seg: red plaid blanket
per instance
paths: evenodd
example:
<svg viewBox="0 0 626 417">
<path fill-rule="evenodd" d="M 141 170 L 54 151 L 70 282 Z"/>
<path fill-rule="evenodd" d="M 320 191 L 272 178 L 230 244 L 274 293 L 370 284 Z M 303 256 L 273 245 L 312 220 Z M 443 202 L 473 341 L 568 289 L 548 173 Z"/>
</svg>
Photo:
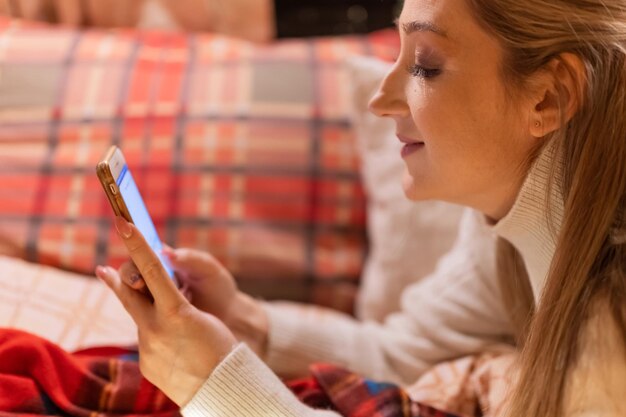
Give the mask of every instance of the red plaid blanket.
<svg viewBox="0 0 626 417">
<path fill-rule="evenodd" d="M 459 417 L 454 414 L 443 412 L 427 405 L 412 401 L 404 390 L 390 383 L 378 382 L 366 379 L 349 371 L 330 364 L 315 364 L 310 367 L 312 377 L 289 382 L 288 386 L 302 401 L 313 408 L 332 409 L 344 416 L 355 417 Z"/>
<path fill-rule="evenodd" d="M 150 383 L 141 377 L 136 359 L 136 355 L 133 351 L 119 348 L 107 348 L 95 349 L 69 354 L 50 342 L 30 334 L 15 330 L 4 329 L 0 331 L 0 415 L 56 415 L 89 417 L 96 411 L 102 415 L 122 414 L 127 415 L 149 415 L 166 417 L 179 415 L 177 406 Z"/>
<path fill-rule="evenodd" d="M 137 355 L 133 350 L 120 348 L 96 348 L 73 353 L 67 353 L 54 344 L 38 337 L 18 330 L 0 329 L 0 416 L 55 415 L 88 417 L 96 413 L 102 416 L 112 415 L 174 417 L 180 415 L 175 404 L 150 383 L 141 377 L 136 359 Z M 405 392 L 394 385 L 369 381 L 341 368 L 325 364 L 318 364 L 311 367 L 312 377 L 289 382 L 288 386 L 303 402 L 315 408 L 333 409 L 346 417 L 452 417 L 456 416 L 411 401 Z"/>
</svg>

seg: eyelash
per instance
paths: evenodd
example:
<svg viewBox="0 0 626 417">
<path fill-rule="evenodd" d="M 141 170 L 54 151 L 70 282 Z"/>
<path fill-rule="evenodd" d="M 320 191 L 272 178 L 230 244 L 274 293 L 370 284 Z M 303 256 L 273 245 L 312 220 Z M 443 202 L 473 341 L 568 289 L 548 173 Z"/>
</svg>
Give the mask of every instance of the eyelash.
<svg viewBox="0 0 626 417">
<path fill-rule="evenodd" d="M 435 77 L 441 73 L 441 69 L 435 69 L 427 68 L 416 64 L 408 66 L 407 71 L 413 76 L 426 79 Z"/>
</svg>

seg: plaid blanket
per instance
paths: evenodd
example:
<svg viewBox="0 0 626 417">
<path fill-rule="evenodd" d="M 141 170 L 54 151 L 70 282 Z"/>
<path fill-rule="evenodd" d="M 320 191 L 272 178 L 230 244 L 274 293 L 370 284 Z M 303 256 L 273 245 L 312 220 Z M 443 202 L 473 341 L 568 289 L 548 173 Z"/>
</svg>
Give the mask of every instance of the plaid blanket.
<svg viewBox="0 0 626 417">
<path fill-rule="evenodd" d="M 289 382 L 288 386 L 302 401 L 313 408 L 330 409 L 337 411 L 343 416 L 354 417 L 459 417 L 421 403 L 412 401 L 404 390 L 392 384 L 372 381 L 362 377 L 342 368 L 329 364 L 315 364 L 310 367 L 312 377 Z"/>
<path fill-rule="evenodd" d="M 136 354 L 131 350 L 117 348 L 100 348 L 69 354 L 50 342 L 30 334 L 15 330 L 3 329 L 0 332 L 0 415 L 24 415 L 33 414 L 89 417 L 95 412 L 107 415 L 115 414 L 134 415 L 148 414 L 154 416 L 167 417 L 179 415 L 177 406 L 150 383 L 141 377 L 136 359 Z"/>
<path fill-rule="evenodd" d="M 53 415 L 90 417 L 97 413 L 101 416 L 113 415 L 169 417 L 179 416 L 178 407 L 156 388 L 142 377 L 139 371 L 136 352 L 130 349 L 108 347 L 88 349 L 70 354 L 54 344 L 36 336 L 18 330 L 0 329 L 0 416 Z M 305 403 L 314 408 L 332 409 L 347 417 L 457 417 L 418 403 L 412 402 L 404 391 L 391 384 L 373 382 L 340 368 L 326 364 L 317 364 L 311 367 L 312 377 L 288 382 L 288 387 Z"/>
</svg>

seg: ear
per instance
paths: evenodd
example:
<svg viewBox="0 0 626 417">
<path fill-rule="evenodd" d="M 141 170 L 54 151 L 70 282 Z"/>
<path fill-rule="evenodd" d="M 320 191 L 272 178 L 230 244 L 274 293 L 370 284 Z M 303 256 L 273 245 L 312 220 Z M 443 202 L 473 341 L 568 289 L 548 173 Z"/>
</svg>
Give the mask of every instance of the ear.
<svg viewBox="0 0 626 417">
<path fill-rule="evenodd" d="M 585 65 L 578 56 L 572 53 L 562 53 L 548 63 L 537 77 L 539 86 L 538 94 L 534 96 L 534 101 L 529 120 L 529 128 L 532 136 L 539 138 L 557 130 L 566 124 L 577 112 L 581 105 L 586 78 Z"/>
</svg>

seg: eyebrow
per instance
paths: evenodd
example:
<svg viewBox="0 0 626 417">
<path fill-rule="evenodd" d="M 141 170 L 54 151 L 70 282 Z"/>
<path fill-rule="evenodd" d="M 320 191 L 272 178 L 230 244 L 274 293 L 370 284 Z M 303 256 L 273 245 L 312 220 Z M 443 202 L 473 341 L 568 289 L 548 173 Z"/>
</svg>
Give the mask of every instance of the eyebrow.
<svg viewBox="0 0 626 417">
<path fill-rule="evenodd" d="M 395 19 L 394 22 L 399 29 L 401 26 L 406 35 L 409 35 L 415 32 L 425 32 L 429 31 L 434 33 L 445 38 L 448 38 L 447 33 L 437 25 L 430 21 L 412 21 L 404 23 L 400 23 L 399 19 Z"/>
</svg>

